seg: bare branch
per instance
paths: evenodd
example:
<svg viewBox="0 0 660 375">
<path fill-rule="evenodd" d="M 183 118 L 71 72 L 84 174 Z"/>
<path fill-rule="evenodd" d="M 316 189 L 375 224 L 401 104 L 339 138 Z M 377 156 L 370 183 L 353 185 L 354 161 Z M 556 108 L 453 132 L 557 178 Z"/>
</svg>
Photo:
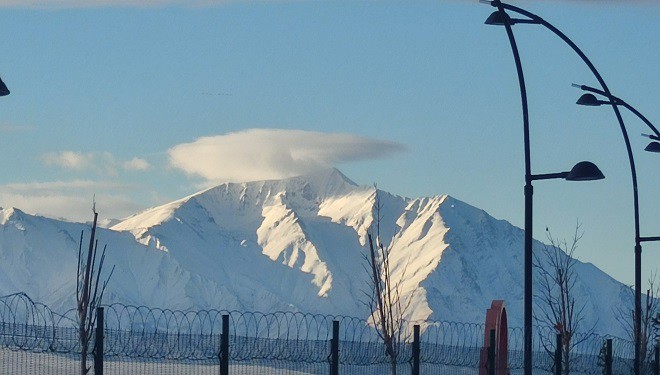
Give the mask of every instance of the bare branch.
<svg viewBox="0 0 660 375">
<path fill-rule="evenodd" d="M 578 305 L 574 292 L 577 281 L 577 275 L 574 268 L 578 261 L 574 255 L 578 247 L 578 243 L 582 237 L 581 225 L 577 222 L 574 234 L 570 242 L 556 239 L 546 227 L 546 232 L 549 243 L 540 250 L 540 254 L 534 253 L 534 266 L 538 271 L 539 292 L 535 297 L 539 307 L 536 311 L 535 319 L 539 325 L 547 327 L 562 335 L 562 354 L 564 375 L 570 372 L 571 351 L 580 343 L 587 339 L 594 330 L 596 324 L 586 330 L 583 326 L 585 315 L 586 302 Z M 542 344 L 547 350 L 554 347 L 554 343 L 550 341 Z"/>
<path fill-rule="evenodd" d="M 374 230 L 368 232 L 368 254 L 363 257 L 366 263 L 363 267 L 369 276 L 369 291 L 363 293 L 369 300 L 364 304 L 370 307 L 370 317 L 378 336 L 385 346 L 385 351 L 390 363 L 391 375 L 396 375 L 397 366 L 396 365 L 401 343 L 405 340 L 404 333 L 405 317 L 408 310 L 412 304 L 414 293 L 404 293 L 403 288 L 407 273 L 410 257 L 402 268 L 392 269 L 391 245 L 384 245 L 380 235 L 380 223 L 382 219 L 381 211 L 382 205 L 376 188 L 375 190 L 374 216 L 375 220 L 372 226 Z"/>
<path fill-rule="evenodd" d="M 101 275 L 105 261 L 105 257 L 107 246 L 104 246 L 99 262 L 97 264 L 98 242 L 96 236 L 97 222 L 98 214 L 94 208 L 94 216 L 88 250 L 86 257 L 87 261 L 83 262 L 82 244 L 83 236 L 82 231 L 79 245 L 76 290 L 77 309 L 80 349 L 81 353 L 80 366 L 80 371 L 81 375 L 87 374 L 91 370 L 87 366 L 87 355 L 91 339 L 93 335 L 93 330 L 96 319 L 95 314 L 95 310 L 100 304 L 104 293 L 110 279 L 114 271 L 114 266 L 108 276 L 103 283 L 99 293 L 99 285 L 101 281 Z"/>
</svg>

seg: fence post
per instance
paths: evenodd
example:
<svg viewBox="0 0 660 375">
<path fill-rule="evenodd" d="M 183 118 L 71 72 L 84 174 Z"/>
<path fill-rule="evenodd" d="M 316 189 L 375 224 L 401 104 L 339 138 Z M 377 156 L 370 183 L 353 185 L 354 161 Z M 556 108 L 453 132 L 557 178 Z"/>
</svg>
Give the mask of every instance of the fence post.
<svg viewBox="0 0 660 375">
<path fill-rule="evenodd" d="M 494 328 L 489 331 L 489 340 L 487 370 L 488 375 L 495 375 L 496 373 L 495 365 L 496 343 L 495 344 L 496 338 L 496 332 Z"/>
<path fill-rule="evenodd" d="M 229 375 L 229 315 L 224 314 L 226 315 L 222 315 L 222 328 L 220 348 L 219 356 L 220 362 L 220 375 Z"/>
<path fill-rule="evenodd" d="M 605 364 L 605 374 L 608 375 L 612 375 L 613 353 L 613 343 L 612 339 L 607 339 L 606 342 Z"/>
<path fill-rule="evenodd" d="M 414 325 L 413 335 L 412 354 L 412 375 L 420 375 L 420 325 Z"/>
<path fill-rule="evenodd" d="M 333 322 L 333 328 L 331 342 L 330 365 L 330 375 L 339 375 L 339 321 L 335 320 Z"/>
<path fill-rule="evenodd" d="M 562 334 L 560 333 L 556 335 L 556 345 L 554 363 L 555 361 L 555 374 L 557 375 L 561 375 L 562 373 Z"/>
<path fill-rule="evenodd" d="M 104 308 L 99 306 L 96 310 L 96 321 L 95 342 L 93 354 L 94 360 L 94 375 L 103 375 L 103 364 L 104 344 L 103 346 L 104 338 Z"/>
</svg>

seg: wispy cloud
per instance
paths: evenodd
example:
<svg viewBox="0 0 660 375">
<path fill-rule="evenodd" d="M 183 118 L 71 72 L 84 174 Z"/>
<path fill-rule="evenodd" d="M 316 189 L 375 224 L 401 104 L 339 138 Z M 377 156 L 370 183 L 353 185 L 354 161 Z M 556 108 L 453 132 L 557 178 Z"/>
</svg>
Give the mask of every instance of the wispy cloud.
<svg viewBox="0 0 660 375">
<path fill-rule="evenodd" d="M 241 1 L 239 0 L 0 0 L 0 7 L 31 8 L 44 8 L 48 9 L 67 8 L 83 8 L 106 7 L 154 7 L 175 5 L 193 7 L 211 6 L 225 4 L 231 2 Z"/>
<path fill-rule="evenodd" d="M 144 159 L 136 157 L 130 160 L 123 162 L 118 161 L 110 152 L 87 153 L 72 151 L 61 151 L 57 152 L 47 153 L 41 156 L 42 162 L 48 166 L 53 166 L 61 168 L 80 171 L 89 170 L 96 170 L 100 175 L 115 176 L 118 174 L 118 170 L 122 169 L 126 171 L 147 171 L 150 167 L 149 162 Z"/>
<path fill-rule="evenodd" d="M 316 132 L 299 130 L 261 129 L 251 129 L 244 131 L 200 138 L 193 142 L 178 145 L 168 150 L 170 165 L 192 175 L 202 177 L 208 184 L 282 178 L 303 174 L 342 163 L 387 157 L 405 150 L 403 145 L 395 142 L 373 139 L 349 134 Z"/>
<path fill-rule="evenodd" d="M 139 210 L 145 208 L 131 200 L 130 195 L 125 193 L 137 189 L 132 186 L 114 182 L 83 180 L 74 180 L 70 181 L 59 181 L 24 183 L 19 183 L 0 185 L 0 204 L 4 207 L 16 207 L 28 213 L 57 218 L 62 218 L 75 221 L 90 221 L 94 196 L 96 196 L 97 210 L 102 213 L 104 218 L 118 218 L 125 217 Z"/>
<path fill-rule="evenodd" d="M 55 152 L 42 155 L 42 160 L 45 165 L 50 166 L 55 166 L 67 169 L 81 170 L 86 169 L 91 167 L 94 158 L 93 154 L 70 151 L 63 151 L 59 152 Z"/>
<path fill-rule="evenodd" d="M 151 168 L 150 163 L 145 160 L 145 159 L 134 157 L 134 158 L 130 160 L 123 163 L 123 167 L 125 170 L 132 171 L 145 171 Z"/>
<path fill-rule="evenodd" d="M 0 207 L 16 207 L 28 213 L 77 221 L 88 221 L 93 199 L 96 195 L 97 209 L 106 218 L 120 218 L 128 216 L 144 208 L 152 200 L 145 198 L 150 193 L 135 185 L 124 182 L 127 178 L 119 172 L 136 173 L 144 173 L 152 167 L 147 160 L 137 157 L 122 160 L 107 152 L 58 151 L 41 155 L 41 161 L 44 165 L 72 172 L 78 178 L 69 180 L 44 181 L 13 183 L 0 185 Z"/>
</svg>

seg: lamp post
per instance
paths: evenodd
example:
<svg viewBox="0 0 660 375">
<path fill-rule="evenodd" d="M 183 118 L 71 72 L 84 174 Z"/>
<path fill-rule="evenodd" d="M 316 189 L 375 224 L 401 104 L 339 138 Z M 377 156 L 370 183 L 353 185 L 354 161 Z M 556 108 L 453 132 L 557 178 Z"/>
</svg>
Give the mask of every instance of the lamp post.
<svg viewBox="0 0 660 375">
<path fill-rule="evenodd" d="M 641 368 L 641 318 L 642 314 L 641 307 L 641 264 L 642 242 L 660 241 L 660 236 L 654 237 L 641 237 L 640 232 L 639 207 L 637 182 L 635 164 L 633 159 L 633 155 L 629 142 L 626 142 L 633 180 L 634 230 L 635 228 L 635 282 L 633 335 L 635 342 L 635 373 L 639 375 Z M 633 107 L 623 100 L 605 92 L 585 85 L 572 84 L 574 86 L 590 93 L 583 94 L 575 103 L 579 105 L 590 106 L 610 105 L 611 104 L 623 106 L 643 121 L 654 134 L 648 135 L 643 135 L 653 140 L 646 146 L 645 151 L 660 153 L 660 132 L 649 120 Z M 627 139 L 627 131 L 622 119 L 619 116 L 620 126 L 624 134 L 624 139 Z M 595 93 L 606 97 L 609 100 L 600 100 L 591 93 Z"/>
<path fill-rule="evenodd" d="M 5 96 L 10 94 L 10 92 L 6 85 L 5 84 L 0 77 L 0 96 Z"/>
<path fill-rule="evenodd" d="M 524 375 L 532 375 L 532 324 L 533 316 L 532 312 L 533 286 L 533 257 L 532 252 L 533 240 L 532 236 L 533 222 L 533 189 L 532 182 L 536 180 L 556 178 L 562 178 L 579 181 L 595 180 L 604 178 L 603 174 L 592 163 L 586 162 L 579 163 L 574 168 L 580 166 L 575 173 L 563 174 L 533 175 L 531 171 L 531 165 L 527 95 L 521 61 L 516 42 L 512 29 L 513 24 L 541 24 L 553 31 L 576 50 L 591 67 L 593 66 L 579 49 L 560 31 L 539 17 L 522 9 L 503 3 L 499 0 L 479 0 L 483 3 L 489 4 L 498 9 L 489 16 L 485 22 L 489 25 L 497 25 L 505 27 L 515 62 L 519 84 L 522 104 L 525 163 L 525 186 L 524 190 L 525 200 L 524 253 Z M 506 13 L 505 9 L 527 16 L 529 19 L 513 19 Z M 612 106 L 618 112 L 616 106 Z M 578 178 L 578 170 L 581 171 Z"/>
<path fill-rule="evenodd" d="M 599 72 L 577 45 L 558 29 L 537 15 L 517 7 L 503 3 L 499 0 L 479 0 L 499 9 L 487 18 L 486 24 L 502 25 L 506 27 L 509 38 L 512 43 L 512 49 L 516 49 L 510 25 L 519 24 L 536 24 L 541 25 L 551 31 L 573 49 L 588 67 L 598 81 L 602 88 L 601 94 L 608 98 L 614 98 Z M 628 136 L 619 110 L 617 105 L 624 105 L 648 124 L 651 124 L 638 112 L 619 99 L 601 103 L 611 105 L 621 129 L 626 146 L 631 169 L 634 202 L 637 202 L 637 181 L 634 160 Z M 635 336 L 635 356 L 634 367 L 636 375 L 640 375 L 640 353 L 641 347 L 639 331 L 641 328 L 639 324 L 635 324 L 638 332 Z M 636 277 L 636 314 L 635 321 L 641 321 L 641 277 L 637 272 Z M 636 241 L 635 252 L 636 264 L 641 263 L 641 243 L 649 238 L 639 238 L 638 222 L 636 225 Z M 660 148 L 660 143 L 653 142 L 646 147 L 646 151 L 659 152 Z M 513 19 L 506 13 L 505 9 L 527 17 L 526 19 Z M 635 211 L 638 216 L 637 203 L 635 203 Z M 654 236 L 650 240 L 657 240 Z M 516 50 L 513 57 L 517 56 Z M 527 364 L 527 352 L 525 358 Z M 658 139 L 651 137 L 657 141 Z"/>
</svg>

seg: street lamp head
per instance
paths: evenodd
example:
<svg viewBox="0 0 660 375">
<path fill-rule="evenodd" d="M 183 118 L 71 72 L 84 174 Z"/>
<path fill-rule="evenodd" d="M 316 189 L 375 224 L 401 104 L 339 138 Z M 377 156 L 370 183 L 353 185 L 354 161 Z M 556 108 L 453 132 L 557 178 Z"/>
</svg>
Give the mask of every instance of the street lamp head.
<svg viewBox="0 0 660 375">
<path fill-rule="evenodd" d="M 654 142 L 656 141 L 649 143 L 645 149 L 645 151 L 653 152 L 656 153 L 660 153 L 660 142 Z"/>
<path fill-rule="evenodd" d="M 584 94 L 577 100 L 576 104 L 580 105 L 589 106 L 601 106 L 599 105 L 604 104 L 606 103 L 600 100 L 599 100 L 592 94 L 586 93 L 588 94 Z"/>
<path fill-rule="evenodd" d="M 511 25 L 511 19 L 509 15 L 504 12 L 498 10 L 496 11 L 495 11 L 486 19 L 485 24 L 488 25 L 495 25 L 500 26 L 505 25 L 505 20 L 507 20 Z"/>
<path fill-rule="evenodd" d="M 508 23 L 509 25 L 522 24 L 538 24 L 541 22 L 537 19 L 529 19 L 511 18 L 506 12 L 498 10 L 494 12 L 486 19 L 485 24 L 490 25 L 502 26 Z"/>
<path fill-rule="evenodd" d="M 605 178 L 605 177 L 598 167 L 594 164 L 588 161 L 583 161 L 576 164 L 571 170 L 565 178 L 566 180 L 571 181 L 583 181 L 600 180 Z"/>
<path fill-rule="evenodd" d="M 0 96 L 4 96 L 9 95 L 10 91 L 9 90 L 5 84 L 0 77 Z"/>
</svg>

